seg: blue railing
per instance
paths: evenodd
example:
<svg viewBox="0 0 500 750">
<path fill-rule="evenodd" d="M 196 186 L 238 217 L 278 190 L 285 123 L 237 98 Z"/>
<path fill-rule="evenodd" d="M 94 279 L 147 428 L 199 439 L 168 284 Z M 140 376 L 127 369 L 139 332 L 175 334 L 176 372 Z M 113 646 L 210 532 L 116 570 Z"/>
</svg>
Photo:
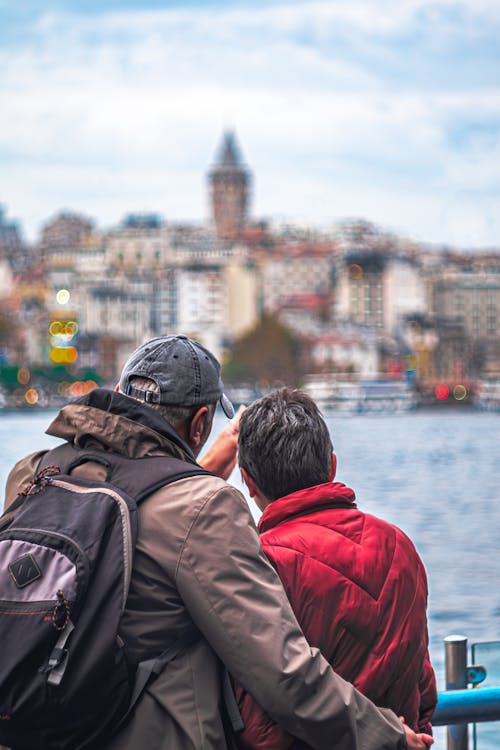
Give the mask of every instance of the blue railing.
<svg viewBox="0 0 500 750">
<path fill-rule="evenodd" d="M 444 691 L 438 694 L 438 705 L 432 720 L 433 725 L 440 726 L 454 724 L 464 724 L 500 720 L 500 687 L 486 687 L 480 688 Z"/>
<path fill-rule="evenodd" d="M 487 669 L 481 665 L 467 665 L 467 637 L 454 635 L 445 638 L 445 670 L 446 690 L 438 694 L 438 704 L 431 723 L 436 726 L 447 726 L 447 750 L 469 750 L 469 724 L 473 725 L 473 745 L 476 750 L 482 750 L 484 740 L 488 743 L 488 735 L 492 736 L 486 728 L 479 733 L 479 728 L 483 722 L 491 722 L 500 720 L 500 686 L 477 686 L 484 681 L 494 681 L 499 679 L 499 671 L 500 641 L 472 645 L 472 657 L 475 662 L 477 656 L 482 661 L 484 657 L 491 674 L 487 675 Z M 488 744 L 489 748 L 499 746 L 497 736 L 494 745 Z M 478 746 L 481 738 L 481 748 Z"/>
</svg>

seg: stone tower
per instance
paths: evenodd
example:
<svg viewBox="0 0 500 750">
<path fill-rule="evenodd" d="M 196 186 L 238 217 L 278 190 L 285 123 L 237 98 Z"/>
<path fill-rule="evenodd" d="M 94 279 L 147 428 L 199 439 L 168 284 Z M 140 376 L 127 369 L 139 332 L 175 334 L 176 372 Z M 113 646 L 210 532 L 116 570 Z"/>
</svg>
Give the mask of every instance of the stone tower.
<svg viewBox="0 0 500 750">
<path fill-rule="evenodd" d="M 237 237 L 240 231 L 246 225 L 249 199 L 249 190 L 251 179 L 250 173 L 242 163 L 233 132 L 227 131 L 224 135 L 215 163 L 208 173 L 211 196 L 212 219 L 215 226 L 216 233 L 220 238 L 233 239 Z"/>
</svg>

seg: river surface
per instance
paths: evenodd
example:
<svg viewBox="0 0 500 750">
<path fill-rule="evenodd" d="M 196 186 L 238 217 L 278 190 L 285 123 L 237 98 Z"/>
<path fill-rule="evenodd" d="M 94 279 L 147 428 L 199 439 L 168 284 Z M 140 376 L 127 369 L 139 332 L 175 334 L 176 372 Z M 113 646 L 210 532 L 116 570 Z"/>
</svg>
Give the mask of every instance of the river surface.
<svg viewBox="0 0 500 750">
<path fill-rule="evenodd" d="M 438 679 L 438 689 L 444 689 L 444 637 L 451 634 L 466 635 L 470 643 L 500 639 L 500 414 L 470 411 L 431 411 L 396 415 L 326 416 L 338 460 L 337 478 L 355 490 L 359 507 L 398 525 L 410 536 L 423 559 L 429 578 L 429 623 L 431 656 Z M 44 434 L 53 413 L 41 412 L 5 413 L 0 415 L 0 481 L 3 488 L 11 464 L 27 453 L 42 447 L 56 445 L 59 441 Z M 229 479 L 247 496 L 237 468 Z M 436 748 L 445 748 L 444 730 L 436 728 Z M 222 415 L 217 415 L 214 433 L 224 424 Z M 496 747 L 485 740 L 478 744 L 480 750 Z M 257 520 L 259 512 L 250 500 L 251 511 Z"/>
</svg>

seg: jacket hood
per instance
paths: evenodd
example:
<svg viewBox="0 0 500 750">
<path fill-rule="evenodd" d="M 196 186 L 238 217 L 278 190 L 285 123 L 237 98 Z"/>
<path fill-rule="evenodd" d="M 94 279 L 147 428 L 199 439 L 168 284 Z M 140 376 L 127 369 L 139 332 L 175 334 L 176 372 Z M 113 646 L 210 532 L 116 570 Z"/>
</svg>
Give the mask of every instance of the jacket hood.
<svg viewBox="0 0 500 750">
<path fill-rule="evenodd" d="M 64 406 L 46 430 L 47 434 L 61 438 L 79 447 L 97 446 L 132 458 L 169 453 L 184 459 L 197 463 L 191 450 L 170 424 L 153 409 L 127 396 L 109 389 L 98 388 L 73 402 Z"/>
<path fill-rule="evenodd" d="M 310 513 L 332 507 L 347 508 L 356 508 L 354 490 L 339 482 L 328 482 L 295 492 L 271 502 L 264 510 L 257 525 L 260 533 L 268 530 L 292 517 Z"/>
</svg>

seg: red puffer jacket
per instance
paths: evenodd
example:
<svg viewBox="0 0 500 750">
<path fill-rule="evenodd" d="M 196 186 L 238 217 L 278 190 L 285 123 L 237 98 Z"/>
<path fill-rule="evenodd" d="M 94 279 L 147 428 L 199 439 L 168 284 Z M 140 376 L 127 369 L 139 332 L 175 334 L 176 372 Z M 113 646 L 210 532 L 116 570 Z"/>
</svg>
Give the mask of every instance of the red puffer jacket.
<svg viewBox="0 0 500 750">
<path fill-rule="evenodd" d="M 328 483 L 297 492 L 270 503 L 258 523 L 263 549 L 277 570 L 299 622 L 310 644 L 319 648 L 338 674 L 353 684 L 377 705 L 390 708 L 416 731 L 431 732 L 430 720 L 437 701 L 435 678 L 429 658 L 426 611 L 427 601 L 427 581 L 424 567 L 410 539 L 398 528 L 357 508 L 353 491 L 341 483 Z M 241 747 L 277 750 L 291 746 L 291 738 L 272 722 L 248 694 L 238 690 L 238 700 L 246 727 L 241 738 Z M 295 743 L 294 748 L 307 746 Z"/>
</svg>

